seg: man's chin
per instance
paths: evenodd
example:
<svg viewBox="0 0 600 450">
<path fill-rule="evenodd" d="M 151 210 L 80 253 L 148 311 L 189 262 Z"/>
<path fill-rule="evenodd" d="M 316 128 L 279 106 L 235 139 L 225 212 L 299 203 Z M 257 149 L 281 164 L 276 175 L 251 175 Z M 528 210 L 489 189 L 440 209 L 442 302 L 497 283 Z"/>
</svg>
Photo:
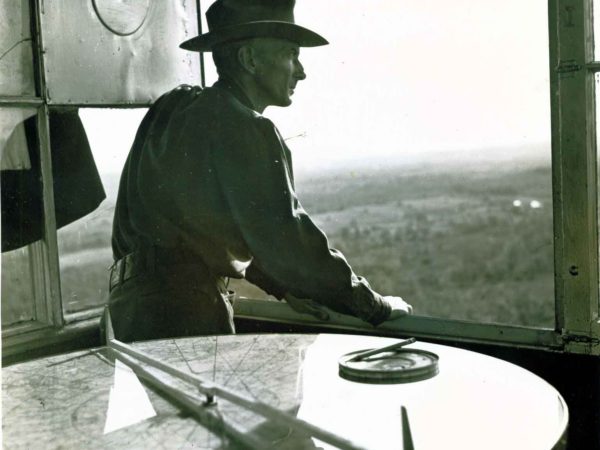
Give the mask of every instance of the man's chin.
<svg viewBox="0 0 600 450">
<path fill-rule="evenodd" d="M 275 103 L 271 104 L 271 106 L 284 107 L 290 106 L 292 103 L 292 99 L 288 97 L 286 100 L 282 100 Z"/>
</svg>

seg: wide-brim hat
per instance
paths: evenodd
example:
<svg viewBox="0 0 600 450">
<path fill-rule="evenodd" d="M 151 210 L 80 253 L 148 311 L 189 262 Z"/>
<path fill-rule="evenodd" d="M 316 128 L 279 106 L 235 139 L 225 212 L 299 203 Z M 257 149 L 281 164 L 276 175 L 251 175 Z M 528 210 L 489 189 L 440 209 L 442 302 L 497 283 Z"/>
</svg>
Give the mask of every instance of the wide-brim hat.
<svg viewBox="0 0 600 450">
<path fill-rule="evenodd" d="M 209 31 L 184 42 L 179 46 L 183 49 L 192 51 L 209 52 L 216 46 L 229 42 L 259 37 L 269 37 L 283 39 L 291 41 L 302 47 L 313 47 L 327 45 L 328 41 L 319 34 L 299 25 L 295 24 L 293 10 L 295 0 L 217 0 L 207 11 L 206 15 Z"/>
</svg>

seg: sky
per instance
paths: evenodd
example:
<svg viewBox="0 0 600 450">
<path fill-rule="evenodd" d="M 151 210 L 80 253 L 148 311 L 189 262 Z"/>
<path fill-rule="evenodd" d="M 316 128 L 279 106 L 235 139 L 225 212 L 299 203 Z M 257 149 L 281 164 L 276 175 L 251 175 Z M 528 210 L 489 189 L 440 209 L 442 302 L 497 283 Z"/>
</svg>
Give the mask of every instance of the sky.
<svg viewBox="0 0 600 450">
<path fill-rule="evenodd" d="M 467 160 L 476 157 L 508 159 L 530 157 L 550 162 L 550 109 L 547 2 L 543 0 L 386 0 L 297 0 L 295 10 L 296 22 L 320 33 L 331 42 L 326 47 L 302 49 L 300 57 L 308 78 L 299 83 L 289 108 L 269 107 L 264 114 L 273 120 L 288 141 L 297 170 L 334 167 L 354 160 L 381 164 L 423 161 Z M 143 110 L 112 111 L 82 110 L 81 114 L 93 147 L 109 148 L 96 158 L 101 171 L 119 172 Z M 216 77 L 207 54 L 207 80 L 210 85 Z M 204 1 L 203 9 L 213 3 Z"/>
</svg>

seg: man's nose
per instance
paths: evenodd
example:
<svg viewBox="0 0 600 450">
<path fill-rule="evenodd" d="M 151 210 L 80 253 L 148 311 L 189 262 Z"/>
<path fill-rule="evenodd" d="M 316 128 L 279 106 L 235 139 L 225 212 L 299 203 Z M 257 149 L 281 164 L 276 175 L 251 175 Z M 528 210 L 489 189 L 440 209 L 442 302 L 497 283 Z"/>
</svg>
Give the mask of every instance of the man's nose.
<svg viewBox="0 0 600 450">
<path fill-rule="evenodd" d="M 294 77 L 298 80 L 303 80 L 307 77 L 306 76 L 303 66 L 298 59 L 296 62 L 296 69 L 294 75 Z"/>
</svg>

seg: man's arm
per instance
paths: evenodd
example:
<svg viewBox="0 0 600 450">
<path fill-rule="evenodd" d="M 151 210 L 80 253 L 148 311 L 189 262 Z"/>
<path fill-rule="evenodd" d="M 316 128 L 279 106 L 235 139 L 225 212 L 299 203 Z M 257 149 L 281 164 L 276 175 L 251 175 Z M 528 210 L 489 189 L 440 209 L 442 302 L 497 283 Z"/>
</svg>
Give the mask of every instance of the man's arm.
<svg viewBox="0 0 600 450">
<path fill-rule="evenodd" d="M 310 299 L 300 299 L 288 293 L 285 295 L 285 299 L 289 306 L 297 312 L 311 315 L 323 321 L 329 320 L 330 316 L 327 308 Z M 407 303 L 400 297 L 391 296 L 387 296 L 383 298 L 391 307 L 391 313 L 387 320 L 394 320 L 412 314 L 413 309 L 411 305 Z"/>
<path fill-rule="evenodd" d="M 353 273 L 342 254 L 330 248 L 326 237 L 301 207 L 296 197 L 291 180 L 291 176 L 284 154 L 284 144 L 272 123 L 267 119 L 260 117 L 248 124 L 242 124 L 238 132 L 225 134 L 220 146 L 211 154 L 214 168 L 233 216 L 256 262 L 275 283 L 297 298 L 310 298 L 336 311 L 356 316 L 376 325 L 389 318 L 392 307 L 381 296 L 372 290 L 366 281 Z"/>
<path fill-rule="evenodd" d="M 246 270 L 245 275 L 246 280 L 260 288 L 268 294 L 273 296 L 280 300 L 284 298 L 286 294 L 286 289 L 277 283 L 264 271 L 258 267 L 256 261 L 253 261 Z"/>
</svg>

